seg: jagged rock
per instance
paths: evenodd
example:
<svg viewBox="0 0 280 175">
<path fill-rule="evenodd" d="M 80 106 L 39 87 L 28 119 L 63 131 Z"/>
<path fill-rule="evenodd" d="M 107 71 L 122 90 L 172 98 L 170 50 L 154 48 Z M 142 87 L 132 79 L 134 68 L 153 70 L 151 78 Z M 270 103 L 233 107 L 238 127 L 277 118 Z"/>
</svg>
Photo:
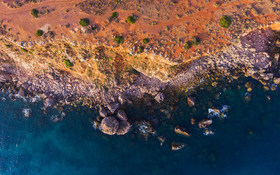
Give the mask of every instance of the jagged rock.
<svg viewBox="0 0 280 175">
<path fill-rule="evenodd" d="M 144 134 L 155 134 L 156 132 L 156 130 L 152 124 L 151 121 L 148 121 L 148 122 L 144 120 L 139 120 L 141 121 L 136 121 L 135 124 L 136 125 L 139 127 L 139 131 Z"/>
<path fill-rule="evenodd" d="M 5 75 L 2 75 L 1 73 L 0 78 L 0 82 L 2 83 L 7 81 L 11 78 Z"/>
<path fill-rule="evenodd" d="M 106 109 L 105 108 L 101 106 L 99 109 L 99 115 L 102 117 L 107 117 L 108 114 Z"/>
<path fill-rule="evenodd" d="M 107 107 L 111 113 L 114 113 L 119 107 L 119 103 L 110 103 L 112 104 L 108 104 Z"/>
<path fill-rule="evenodd" d="M 280 84 L 280 78 L 276 78 L 276 76 L 273 81 L 275 84 Z"/>
<path fill-rule="evenodd" d="M 96 129 L 100 129 L 100 122 L 96 121 L 93 121 L 93 128 Z"/>
<path fill-rule="evenodd" d="M 47 107 L 51 107 L 54 106 L 55 103 L 53 98 L 50 97 L 46 99 L 44 104 L 46 108 Z"/>
<path fill-rule="evenodd" d="M 195 102 L 196 98 L 194 97 L 187 97 L 187 101 L 189 106 L 191 107 L 195 105 Z"/>
<path fill-rule="evenodd" d="M 101 131 L 106 134 L 110 135 L 114 135 L 116 133 L 119 128 L 119 123 L 115 117 L 111 116 L 107 117 L 105 117 L 101 122 Z"/>
<path fill-rule="evenodd" d="M 124 121 L 128 120 L 128 118 L 124 110 L 120 109 L 119 109 L 116 116 L 119 120 L 124 120 Z"/>
<path fill-rule="evenodd" d="M 189 137 L 190 136 L 191 136 L 187 131 L 186 129 L 180 126 L 176 126 L 174 129 L 174 130 L 176 133 L 184 135 Z"/>
<path fill-rule="evenodd" d="M 119 123 L 119 127 L 117 131 L 117 135 L 124 135 L 129 132 L 131 124 L 130 126 L 130 123 L 127 121 L 120 121 Z"/>
<path fill-rule="evenodd" d="M 208 128 L 205 128 L 204 133 L 203 134 L 207 136 L 210 135 L 214 135 L 216 133 L 214 131 Z"/>
<path fill-rule="evenodd" d="M 155 97 L 154 99 L 159 103 L 163 102 L 163 101 L 165 97 L 163 93 L 159 92 Z"/>
<path fill-rule="evenodd" d="M 199 128 L 205 128 L 211 124 L 212 124 L 212 120 L 211 119 L 207 120 L 209 119 L 204 119 L 198 123 Z"/>
<path fill-rule="evenodd" d="M 19 92 L 18 93 L 20 96 L 25 97 L 26 95 L 26 90 L 24 88 L 20 88 Z"/>
<path fill-rule="evenodd" d="M 172 150 L 178 150 L 182 149 L 185 145 L 185 144 L 174 142 L 172 142 Z"/>
<path fill-rule="evenodd" d="M 119 95 L 118 100 L 122 106 L 123 105 L 125 105 L 123 104 L 127 101 L 126 100 L 124 96 L 120 96 Z"/>
<path fill-rule="evenodd" d="M 23 111 L 22 111 L 24 115 L 26 118 L 30 117 L 31 113 L 31 109 L 23 109 Z"/>
</svg>

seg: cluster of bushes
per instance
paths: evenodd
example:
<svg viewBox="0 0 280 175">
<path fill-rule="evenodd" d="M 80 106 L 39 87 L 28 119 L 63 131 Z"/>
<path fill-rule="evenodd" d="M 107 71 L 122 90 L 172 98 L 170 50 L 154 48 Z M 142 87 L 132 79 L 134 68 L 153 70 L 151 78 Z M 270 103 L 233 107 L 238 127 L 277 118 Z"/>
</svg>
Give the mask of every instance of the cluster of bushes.
<svg viewBox="0 0 280 175">
<path fill-rule="evenodd" d="M 68 60 L 64 60 L 65 67 L 69 68 L 73 66 L 73 63 L 69 62 L 71 61 L 67 59 Z"/>
<path fill-rule="evenodd" d="M 186 50 L 190 49 L 192 45 L 196 46 L 200 44 L 201 40 L 201 39 L 197 37 L 193 37 L 191 41 L 187 41 L 187 42 L 184 47 Z"/>
<path fill-rule="evenodd" d="M 138 50 L 140 53 L 144 52 L 144 47 L 143 46 L 139 46 Z"/>
<path fill-rule="evenodd" d="M 136 22 L 136 18 L 133 16 L 129 16 L 128 15 L 127 20 L 130 24 L 134 24 Z"/>
<path fill-rule="evenodd" d="M 123 44 L 124 40 L 123 36 L 117 36 L 114 38 L 114 42 L 118 43 L 119 44 Z"/>
<path fill-rule="evenodd" d="M 118 13 L 117 12 L 113 12 L 111 16 L 111 18 L 115 18 L 118 17 Z"/>
<path fill-rule="evenodd" d="M 149 43 L 149 39 L 148 38 L 144 38 L 143 40 L 143 44 L 148 44 Z"/>
<path fill-rule="evenodd" d="M 224 16 L 220 19 L 219 23 L 222 27 L 227 28 L 229 28 L 232 22 L 231 17 L 229 16 Z"/>
<path fill-rule="evenodd" d="M 87 18 L 82 18 L 84 19 L 80 19 L 79 24 L 84 27 L 89 25 L 90 24 L 90 20 Z"/>
<path fill-rule="evenodd" d="M 32 9 L 31 11 L 31 15 L 36 18 L 38 17 L 38 15 L 39 11 L 36 9 Z"/>
</svg>

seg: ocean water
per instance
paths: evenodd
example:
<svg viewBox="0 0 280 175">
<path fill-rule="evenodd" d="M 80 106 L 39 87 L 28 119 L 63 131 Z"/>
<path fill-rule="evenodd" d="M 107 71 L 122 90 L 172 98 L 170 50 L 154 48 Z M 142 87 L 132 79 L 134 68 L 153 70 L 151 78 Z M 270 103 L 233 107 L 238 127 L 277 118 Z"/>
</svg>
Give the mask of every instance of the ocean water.
<svg viewBox="0 0 280 175">
<path fill-rule="evenodd" d="M 202 85 L 191 95 L 196 96 L 196 105 L 192 108 L 187 105 L 186 95 L 182 94 L 170 94 L 175 98 L 167 98 L 171 100 L 155 107 L 144 107 L 141 103 L 134 106 L 126 106 L 127 114 L 132 118 L 144 118 L 151 120 L 157 129 L 157 133 L 146 138 L 140 134 L 137 127 L 133 126 L 131 132 L 124 136 L 108 136 L 93 128 L 91 122 L 98 114 L 96 110 L 85 107 L 74 108 L 70 107 L 65 108 L 66 115 L 62 121 L 56 123 L 52 122 L 53 117 L 62 113 L 56 109 L 49 110 L 44 114 L 42 101 L 32 103 L 29 99 L 19 99 L 13 102 L 7 93 L 0 94 L 0 174 L 38 174 L 42 175 L 55 174 L 75 175 L 80 174 L 92 174 L 96 175 L 103 174 L 117 175 L 122 174 L 137 175 L 148 174 L 185 175 L 200 174 L 215 175 L 219 174 L 232 175 L 246 175 L 250 174 L 259 175 L 267 174 L 272 175 L 280 174 L 280 90 L 272 91 L 265 91 L 259 82 L 248 78 L 242 78 L 241 80 L 230 83 L 219 83 L 217 87 L 207 86 Z M 214 117 L 211 127 L 216 134 L 209 136 L 203 135 L 204 130 L 195 125 L 191 125 L 190 118 L 195 118 L 197 122 L 207 117 L 209 108 L 213 107 L 221 109 L 224 105 L 230 106 L 226 118 Z M 191 137 L 185 137 L 174 133 L 173 128 L 178 125 L 185 127 L 191 133 Z M 184 143 L 188 145 L 177 151 L 171 151 L 171 145 L 173 141 Z M 253 89 L 248 95 L 244 86 L 247 81 L 253 82 Z M 23 109 L 31 109 L 32 113 L 29 118 L 24 117 Z M 166 136 L 166 142 L 161 146 L 157 136 Z M 250 102 L 244 99 L 245 94 L 251 97 Z"/>
</svg>

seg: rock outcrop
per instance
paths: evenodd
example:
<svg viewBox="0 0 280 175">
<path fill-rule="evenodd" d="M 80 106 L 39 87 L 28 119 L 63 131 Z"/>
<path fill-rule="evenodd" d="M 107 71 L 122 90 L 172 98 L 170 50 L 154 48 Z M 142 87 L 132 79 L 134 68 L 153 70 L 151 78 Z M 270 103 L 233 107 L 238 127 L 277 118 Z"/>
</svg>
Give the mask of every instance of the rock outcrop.
<svg viewBox="0 0 280 175">
<path fill-rule="evenodd" d="M 114 135 L 118 130 L 119 128 L 119 124 L 118 120 L 114 117 L 112 116 L 108 116 L 110 117 L 105 117 L 101 122 L 101 131 L 106 134 L 110 135 Z"/>
</svg>

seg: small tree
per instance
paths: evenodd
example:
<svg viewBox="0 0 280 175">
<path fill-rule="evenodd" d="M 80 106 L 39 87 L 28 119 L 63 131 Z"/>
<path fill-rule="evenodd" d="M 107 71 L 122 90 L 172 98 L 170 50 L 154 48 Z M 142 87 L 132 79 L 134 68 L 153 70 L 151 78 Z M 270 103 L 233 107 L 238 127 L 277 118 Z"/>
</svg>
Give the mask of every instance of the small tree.
<svg viewBox="0 0 280 175">
<path fill-rule="evenodd" d="M 79 24 L 84 27 L 84 26 L 88 26 L 90 24 L 90 20 L 87 18 L 82 18 L 84 19 L 80 19 Z"/>
<path fill-rule="evenodd" d="M 114 41 L 118 43 L 119 44 L 123 44 L 124 40 L 123 36 L 116 36 L 114 39 Z"/>
<path fill-rule="evenodd" d="M 111 16 L 111 18 L 114 18 L 118 16 L 118 13 L 117 12 L 113 12 Z"/>
<path fill-rule="evenodd" d="M 37 36 L 42 36 L 44 32 L 41 30 L 37 30 L 36 33 Z"/>
<path fill-rule="evenodd" d="M 136 20 L 135 17 L 131 16 L 129 16 L 128 15 L 127 20 L 130 24 L 134 24 Z"/>
<path fill-rule="evenodd" d="M 220 20 L 219 22 L 221 26 L 225 28 L 229 28 L 232 22 L 231 17 L 229 16 L 223 16 Z"/>
<path fill-rule="evenodd" d="M 201 40 L 201 39 L 197 37 L 193 37 L 191 43 L 192 41 L 192 45 L 196 46 L 200 44 Z"/>
<path fill-rule="evenodd" d="M 149 39 L 148 38 L 144 38 L 143 41 L 144 44 L 148 44 L 149 43 Z"/>
<path fill-rule="evenodd" d="M 36 9 L 32 9 L 31 11 L 31 15 L 35 17 L 36 19 L 38 16 L 39 11 Z"/>
</svg>

